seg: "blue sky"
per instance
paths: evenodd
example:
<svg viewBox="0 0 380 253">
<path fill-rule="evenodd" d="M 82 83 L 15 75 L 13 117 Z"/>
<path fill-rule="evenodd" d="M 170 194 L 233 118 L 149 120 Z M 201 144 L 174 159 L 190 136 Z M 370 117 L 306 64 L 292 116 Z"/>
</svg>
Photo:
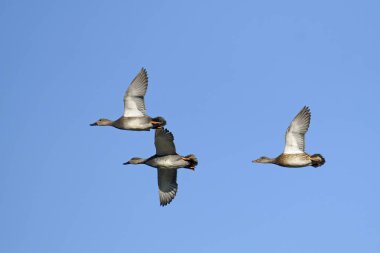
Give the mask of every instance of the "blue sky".
<svg viewBox="0 0 380 253">
<path fill-rule="evenodd" d="M 0 1 L 0 114 L 2 119 L 0 141 L 1 164 L 0 175 L 0 252 L 293 252 L 380 252 L 380 201 L 378 151 L 380 121 L 379 117 L 380 63 L 379 3 L 375 1 L 52 1 Z M 153 132 L 131 132 L 108 128 L 95 128 L 88 125 L 101 117 L 116 119 L 122 114 L 124 90 L 142 66 L 147 68 L 150 80 L 146 101 L 148 113 L 153 116 L 163 115 L 168 121 L 167 128 L 173 132 L 178 153 L 185 155 L 191 153 L 198 155 L 199 164 L 195 172 L 181 169 L 178 176 L 179 191 L 174 201 L 167 207 L 159 207 L 156 170 L 146 166 L 122 166 L 123 162 L 134 156 L 146 157 L 154 154 Z M 292 169 L 268 165 L 251 164 L 251 160 L 263 155 L 276 156 L 283 151 L 285 130 L 294 116 L 305 105 L 310 106 L 312 114 L 311 125 L 306 137 L 307 152 L 324 154 L 327 161 L 323 167 Z"/>
</svg>

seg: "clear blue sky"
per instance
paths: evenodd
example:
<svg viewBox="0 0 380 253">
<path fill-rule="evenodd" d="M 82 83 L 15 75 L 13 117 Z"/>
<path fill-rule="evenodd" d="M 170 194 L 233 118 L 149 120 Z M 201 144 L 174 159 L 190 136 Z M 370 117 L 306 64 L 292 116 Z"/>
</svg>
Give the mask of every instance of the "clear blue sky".
<svg viewBox="0 0 380 253">
<path fill-rule="evenodd" d="M 380 18 L 378 1 L 343 1 L 120 1 L 0 1 L 0 113 L 1 117 L 0 154 L 0 252 L 76 253 L 91 252 L 286 252 L 297 253 L 356 252 L 380 253 L 380 168 L 379 164 L 380 94 Z M 162 115 L 168 120 L 167 128 L 174 133 L 177 150 L 182 155 L 193 153 L 200 159 L 196 171 L 181 170 L 178 177 L 179 191 L 174 201 L 167 207 L 159 207 L 156 170 L 146 166 L 122 166 L 123 162 L 134 156 L 146 157 L 154 154 L 153 132 L 134 132 L 88 126 L 100 117 L 115 119 L 122 115 L 124 90 L 142 66 L 147 68 L 150 80 L 146 101 L 148 113 L 153 116 Z M 268 165 L 251 164 L 251 160 L 263 155 L 276 156 L 283 151 L 285 130 L 292 119 L 304 105 L 310 106 L 312 113 L 311 125 L 306 137 L 307 152 L 322 153 L 327 161 L 324 167 L 292 169 Z"/>
</svg>

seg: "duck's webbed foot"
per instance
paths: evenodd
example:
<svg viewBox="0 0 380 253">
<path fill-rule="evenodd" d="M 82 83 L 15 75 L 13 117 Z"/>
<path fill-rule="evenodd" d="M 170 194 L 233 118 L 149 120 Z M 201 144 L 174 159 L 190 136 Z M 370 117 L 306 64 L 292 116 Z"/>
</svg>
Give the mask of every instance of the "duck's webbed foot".
<svg viewBox="0 0 380 253">
<path fill-rule="evenodd" d="M 151 121 L 151 124 L 154 126 L 151 128 L 156 129 L 161 129 L 162 127 L 162 123 L 160 122 L 155 121 Z"/>
<path fill-rule="evenodd" d="M 162 117 L 155 117 L 157 118 L 152 118 L 150 122 L 151 122 L 153 130 L 154 129 L 158 129 L 159 127 L 159 129 L 166 125 L 166 120 Z"/>
<path fill-rule="evenodd" d="M 193 170 L 194 170 L 197 165 L 198 165 L 198 161 L 196 157 L 193 155 L 188 155 L 180 158 L 182 158 L 182 160 L 187 161 L 188 165 L 185 167 Z"/>
</svg>

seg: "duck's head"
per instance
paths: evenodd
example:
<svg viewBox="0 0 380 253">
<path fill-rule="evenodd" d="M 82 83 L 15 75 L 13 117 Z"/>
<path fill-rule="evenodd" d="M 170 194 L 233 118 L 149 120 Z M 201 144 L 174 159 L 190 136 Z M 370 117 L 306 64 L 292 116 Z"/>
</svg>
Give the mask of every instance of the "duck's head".
<svg viewBox="0 0 380 253">
<path fill-rule="evenodd" d="M 92 126 L 108 126 L 112 125 L 113 122 L 112 121 L 107 119 L 102 118 L 97 121 L 89 125 Z"/>
<path fill-rule="evenodd" d="M 272 163 L 273 161 L 273 159 L 263 156 L 257 159 L 252 161 L 254 163 Z"/>
<path fill-rule="evenodd" d="M 123 163 L 124 165 L 133 164 L 141 164 L 145 162 L 145 159 L 137 157 L 135 157 L 131 158 L 128 162 Z"/>
</svg>

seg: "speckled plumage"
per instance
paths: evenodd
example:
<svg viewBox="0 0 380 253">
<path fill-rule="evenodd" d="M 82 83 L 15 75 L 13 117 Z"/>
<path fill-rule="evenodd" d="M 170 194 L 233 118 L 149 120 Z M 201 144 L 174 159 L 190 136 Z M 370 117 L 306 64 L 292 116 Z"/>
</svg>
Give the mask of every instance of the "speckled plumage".
<svg viewBox="0 0 380 253">
<path fill-rule="evenodd" d="M 310 124 L 311 114 L 309 108 L 305 106 L 296 116 L 291 123 L 287 129 L 285 137 L 285 142 L 286 142 L 284 150 L 282 154 L 275 158 L 262 157 L 253 161 L 253 162 L 258 163 L 270 163 L 285 167 L 301 167 L 310 166 L 317 167 L 321 166 L 326 162 L 323 156 L 319 154 L 311 155 L 305 153 L 305 135 L 308 129 Z"/>
<path fill-rule="evenodd" d="M 275 158 L 275 164 L 285 167 L 302 167 L 311 165 L 311 160 L 309 155 L 305 153 L 301 153 L 299 154 L 282 154 L 279 156 Z"/>
</svg>

